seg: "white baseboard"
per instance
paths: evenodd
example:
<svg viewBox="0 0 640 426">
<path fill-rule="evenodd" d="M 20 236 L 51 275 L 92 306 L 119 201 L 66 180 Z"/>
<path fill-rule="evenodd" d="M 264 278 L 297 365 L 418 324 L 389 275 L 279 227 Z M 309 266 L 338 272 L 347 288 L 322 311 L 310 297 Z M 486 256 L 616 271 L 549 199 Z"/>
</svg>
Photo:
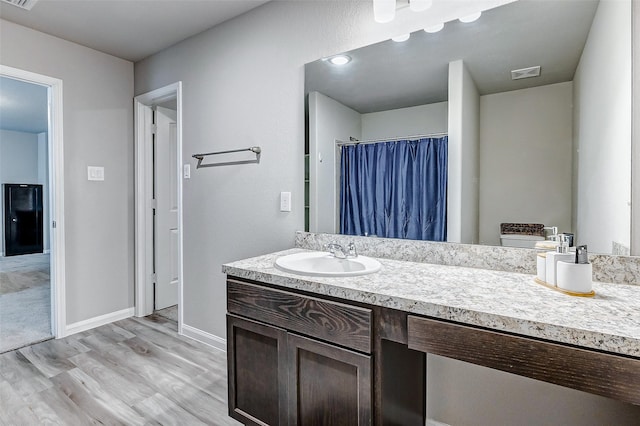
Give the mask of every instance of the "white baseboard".
<svg viewBox="0 0 640 426">
<path fill-rule="evenodd" d="M 426 425 L 429 426 L 450 426 L 449 424 L 437 421 L 433 419 L 427 419 Z"/>
<path fill-rule="evenodd" d="M 193 339 L 200 342 L 213 347 L 226 353 L 226 339 L 219 337 L 196 328 L 185 324 L 182 324 L 181 330 L 180 334 Z"/>
<path fill-rule="evenodd" d="M 65 335 L 59 337 L 64 337 L 104 325 L 134 316 L 134 308 L 132 307 L 99 316 L 67 325 L 65 331 Z"/>
</svg>

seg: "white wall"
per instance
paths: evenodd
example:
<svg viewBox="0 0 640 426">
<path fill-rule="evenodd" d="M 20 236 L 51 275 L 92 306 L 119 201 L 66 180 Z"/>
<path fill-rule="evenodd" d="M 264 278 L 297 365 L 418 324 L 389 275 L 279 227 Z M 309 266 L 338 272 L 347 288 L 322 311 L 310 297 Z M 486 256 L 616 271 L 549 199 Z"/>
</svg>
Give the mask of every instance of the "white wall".
<svg viewBox="0 0 640 426">
<path fill-rule="evenodd" d="M 15 183 L 38 184 L 38 134 L 5 130 L 0 130 L 0 183 Z"/>
<path fill-rule="evenodd" d="M 144 93 L 182 79 L 184 90 L 184 155 L 188 159 L 194 152 L 259 145 L 264 149 L 261 164 L 193 170 L 191 180 L 184 181 L 185 266 L 184 307 L 185 323 L 218 336 L 225 336 L 225 277 L 220 270 L 221 263 L 291 247 L 293 240 L 293 231 L 303 229 L 304 89 L 304 64 L 320 58 L 382 40 L 385 35 L 391 35 L 395 28 L 374 24 L 370 2 L 309 2 L 279 1 L 270 3 L 144 60 L 136 64 L 136 94 Z M 494 412 L 494 419 L 514 406 L 519 406 L 517 424 L 598 424 L 598 417 L 584 418 L 585 406 L 592 412 L 596 411 L 611 423 L 622 424 L 639 411 L 630 406 L 541 383 L 516 377 L 504 378 L 502 373 L 487 370 L 486 376 L 492 383 L 490 392 L 482 379 L 460 382 L 456 393 L 446 403 L 454 406 L 455 413 L 446 410 L 444 402 L 430 391 L 430 411 L 437 420 L 454 424 L 483 424 L 487 412 Z M 293 212 L 283 213 L 278 212 L 278 197 L 281 190 L 293 191 Z M 450 382 L 449 376 L 429 375 L 429 389 L 446 389 Z M 553 411 L 543 404 L 529 404 L 533 394 L 542 393 L 555 403 Z M 458 366 L 454 361 L 444 359 L 448 374 Z M 514 417 L 504 417 L 492 424 L 508 423 Z M 433 404 L 441 405 L 444 410 L 436 411 Z M 439 367 L 430 361 L 429 370 Z"/>
<path fill-rule="evenodd" d="M 480 193 L 479 235 L 481 244 L 500 245 L 500 233 L 499 226 L 501 222 L 542 223 L 548 226 L 558 226 L 560 232 L 572 232 L 571 219 L 572 177 L 572 82 L 562 83 L 483 96 L 480 101 L 481 109 L 480 142 Z"/>
<path fill-rule="evenodd" d="M 66 319 L 69 324 L 133 307 L 133 204 L 133 63 L 5 21 L 0 20 L 0 62 L 5 65 L 61 79 L 63 83 L 65 207 L 66 241 Z M 87 182 L 87 165 L 105 166 L 105 182 Z"/>
<path fill-rule="evenodd" d="M 599 4 L 589 36 L 574 78 L 575 125 L 574 136 L 577 146 L 578 191 L 576 195 L 576 240 L 582 244 L 588 244 L 590 251 L 597 253 L 612 253 L 612 244 L 616 243 L 628 248 L 630 244 L 631 150 L 631 25 L 630 16 L 631 0 L 602 0 Z"/>
<path fill-rule="evenodd" d="M 449 130 L 448 149 L 447 241 L 463 243 L 478 243 L 478 219 L 479 141 L 480 97 L 474 81 L 461 59 L 449 64 L 449 102 L 448 125 Z"/>
<path fill-rule="evenodd" d="M 448 124 L 448 104 L 446 101 L 437 103 L 386 111 L 362 114 L 362 140 L 369 140 L 437 133 L 446 133 Z"/>
<path fill-rule="evenodd" d="M 5 130 L 0 130 L 0 185 L 7 183 L 32 184 L 43 184 L 43 208 L 44 212 L 43 221 L 43 246 L 45 251 L 49 250 L 49 242 L 48 211 L 49 207 L 48 192 L 47 164 L 48 158 L 47 154 L 46 133 L 39 134 Z M 4 253 L 4 194 L 2 189 L 0 203 L 2 207 L 0 213 L 0 255 Z"/>
<path fill-rule="evenodd" d="M 339 188 L 338 190 L 340 171 L 336 151 L 336 140 L 349 141 L 350 136 L 361 140 L 361 115 L 357 112 L 330 98 L 318 92 L 313 92 L 308 94 L 309 128 L 309 148 L 310 180 L 310 231 L 315 232 L 339 233 Z"/>
</svg>

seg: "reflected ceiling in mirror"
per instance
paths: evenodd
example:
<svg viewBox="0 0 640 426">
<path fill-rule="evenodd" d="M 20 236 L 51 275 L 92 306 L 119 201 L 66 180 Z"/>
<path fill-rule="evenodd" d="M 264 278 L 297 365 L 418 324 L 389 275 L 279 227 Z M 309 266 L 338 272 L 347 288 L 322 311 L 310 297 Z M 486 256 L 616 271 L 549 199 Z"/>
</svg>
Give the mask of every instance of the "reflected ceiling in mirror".
<svg viewBox="0 0 640 426">
<path fill-rule="evenodd" d="M 305 65 L 306 93 L 317 91 L 361 113 L 367 113 L 434 103 L 447 100 L 448 63 L 462 58 L 473 77 L 481 95 L 496 93 L 572 80 L 588 35 L 598 2 L 591 0 L 545 1 L 521 0 L 484 12 L 479 20 L 467 24 L 456 21 L 448 22 L 438 33 L 414 32 L 406 42 L 394 42 L 390 40 L 347 52 L 352 60 L 344 66 L 335 66 L 322 59 Z M 542 72 L 540 77 L 516 80 L 511 80 L 511 70 L 540 65 Z"/>
</svg>

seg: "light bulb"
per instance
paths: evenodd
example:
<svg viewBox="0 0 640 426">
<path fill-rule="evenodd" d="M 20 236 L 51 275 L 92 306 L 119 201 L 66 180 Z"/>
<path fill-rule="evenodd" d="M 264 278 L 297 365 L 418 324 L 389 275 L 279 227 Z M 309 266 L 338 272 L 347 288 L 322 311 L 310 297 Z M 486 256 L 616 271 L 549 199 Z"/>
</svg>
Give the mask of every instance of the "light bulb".
<svg viewBox="0 0 640 426">
<path fill-rule="evenodd" d="M 464 16 L 459 18 L 459 21 L 463 23 L 470 23 L 475 21 L 480 18 L 482 12 L 480 11 L 477 12 L 469 15 Z"/>
<path fill-rule="evenodd" d="M 417 12 L 425 11 L 431 7 L 433 3 L 433 0 L 410 0 L 409 6 L 412 11 Z"/>
<path fill-rule="evenodd" d="M 394 42 L 402 42 L 406 41 L 410 38 L 410 34 L 407 33 L 407 34 L 400 35 L 395 37 L 391 37 Z"/>
<path fill-rule="evenodd" d="M 428 33 L 436 33 L 440 31 L 444 28 L 444 23 L 440 23 L 435 25 L 427 27 L 424 28 L 424 31 Z"/>
<path fill-rule="evenodd" d="M 393 20 L 395 16 L 396 6 L 396 0 L 373 0 L 374 14 L 374 18 L 376 22 L 381 23 L 385 23 L 389 22 Z"/>
</svg>

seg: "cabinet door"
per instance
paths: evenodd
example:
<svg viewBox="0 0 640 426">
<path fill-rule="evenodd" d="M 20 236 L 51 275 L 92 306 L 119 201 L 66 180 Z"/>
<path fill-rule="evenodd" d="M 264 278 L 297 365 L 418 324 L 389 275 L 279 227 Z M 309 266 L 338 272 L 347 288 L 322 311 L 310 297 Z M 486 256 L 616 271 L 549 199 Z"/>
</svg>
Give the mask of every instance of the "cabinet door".
<svg viewBox="0 0 640 426">
<path fill-rule="evenodd" d="M 371 357 L 352 351 L 289 333 L 287 337 L 289 372 L 289 424 L 305 426 L 312 425 L 336 425 L 355 426 L 370 425 L 372 417 L 371 376 Z"/>
<path fill-rule="evenodd" d="M 231 315 L 227 315 L 227 339 L 229 415 L 246 425 L 265 425 L 274 426 L 287 424 L 287 401 L 286 397 L 287 379 L 286 346 L 287 342 L 285 330 L 244 319 Z"/>
</svg>

